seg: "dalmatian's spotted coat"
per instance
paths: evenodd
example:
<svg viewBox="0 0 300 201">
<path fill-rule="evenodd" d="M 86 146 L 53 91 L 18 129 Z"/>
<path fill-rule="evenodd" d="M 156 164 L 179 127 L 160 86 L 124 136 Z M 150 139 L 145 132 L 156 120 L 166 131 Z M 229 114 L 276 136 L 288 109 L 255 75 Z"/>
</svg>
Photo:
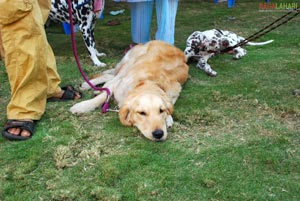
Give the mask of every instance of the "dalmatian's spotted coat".
<svg viewBox="0 0 300 201">
<path fill-rule="evenodd" d="M 101 62 L 97 57 L 105 56 L 105 53 L 99 53 L 96 48 L 94 36 L 94 30 L 97 19 L 100 16 L 104 9 L 104 0 L 102 0 L 102 7 L 96 10 L 96 6 L 93 2 L 97 0 L 72 0 L 72 4 L 73 20 L 74 24 L 78 24 L 83 37 L 83 39 L 88 50 L 90 57 L 93 62 L 95 66 L 101 67 L 105 67 L 107 65 Z M 67 0 L 51 0 L 51 4 L 52 2 L 49 18 L 54 21 L 65 22 L 69 23 L 68 2 Z"/>
<path fill-rule="evenodd" d="M 221 30 L 215 29 L 211 29 L 213 30 L 208 30 L 203 32 L 197 31 L 193 32 L 188 38 L 186 44 L 186 48 L 184 52 L 187 59 L 193 58 L 198 60 L 197 67 L 203 70 L 210 76 L 216 76 L 217 72 L 213 70 L 209 64 L 207 63 L 210 58 L 215 55 L 219 53 L 226 48 L 234 46 L 244 40 L 244 38 L 232 32 L 228 31 Z M 239 59 L 246 55 L 247 51 L 241 47 L 237 47 L 230 51 L 234 59 Z M 253 45 L 251 46 L 260 45 L 265 45 L 274 41 L 269 39 L 269 41 L 256 43 L 252 42 L 247 42 L 247 45 Z"/>
</svg>

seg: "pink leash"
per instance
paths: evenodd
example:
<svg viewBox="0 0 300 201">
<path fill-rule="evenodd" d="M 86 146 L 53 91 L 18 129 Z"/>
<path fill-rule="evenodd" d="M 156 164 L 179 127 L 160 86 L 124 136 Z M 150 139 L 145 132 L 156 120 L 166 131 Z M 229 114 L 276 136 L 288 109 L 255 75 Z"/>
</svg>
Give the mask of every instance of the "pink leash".
<svg viewBox="0 0 300 201">
<path fill-rule="evenodd" d="M 72 43 L 72 47 L 74 56 L 79 70 L 81 74 L 84 79 L 89 85 L 89 86 L 95 90 L 100 91 L 105 91 L 107 95 L 106 101 L 104 103 L 102 107 L 102 113 L 106 113 L 108 111 L 109 105 L 108 101 L 110 94 L 111 94 L 109 89 L 107 88 L 99 88 L 92 84 L 84 73 L 82 68 L 78 57 L 76 45 L 74 33 L 74 27 L 72 15 L 72 11 L 71 0 L 68 0 L 68 10 L 70 18 L 71 35 Z M 101 4 L 99 5 L 102 5 L 102 0 L 100 0 Z"/>
</svg>

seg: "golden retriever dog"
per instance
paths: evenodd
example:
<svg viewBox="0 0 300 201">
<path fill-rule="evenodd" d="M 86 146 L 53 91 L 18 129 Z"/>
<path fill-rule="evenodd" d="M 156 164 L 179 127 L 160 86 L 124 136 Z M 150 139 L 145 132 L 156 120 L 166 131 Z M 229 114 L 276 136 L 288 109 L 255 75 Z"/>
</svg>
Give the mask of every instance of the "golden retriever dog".
<svg viewBox="0 0 300 201">
<path fill-rule="evenodd" d="M 172 126 L 173 122 L 172 116 L 173 106 L 178 98 L 182 88 L 182 84 L 187 80 L 189 67 L 186 63 L 186 59 L 183 51 L 173 46 L 161 41 L 152 41 L 145 44 L 137 45 L 129 51 L 117 65 L 115 68 L 104 72 L 98 77 L 90 81 L 94 84 L 104 83 L 103 87 L 109 88 L 111 94 L 117 102 L 119 107 L 119 118 L 122 124 L 126 126 L 136 126 L 146 138 L 155 141 L 164 141 L 167 137 L 167 128 Z M 73 113 L 83 113 L 91 111 L 102 105 L 106 99 L 106 93 L 102 92 L 92 99 L 78 103 L 71 107 L 70 111 Z M 86 89 L 90 88 L 87 83 L 83 83 L 82 88 Z"/>
</svg>

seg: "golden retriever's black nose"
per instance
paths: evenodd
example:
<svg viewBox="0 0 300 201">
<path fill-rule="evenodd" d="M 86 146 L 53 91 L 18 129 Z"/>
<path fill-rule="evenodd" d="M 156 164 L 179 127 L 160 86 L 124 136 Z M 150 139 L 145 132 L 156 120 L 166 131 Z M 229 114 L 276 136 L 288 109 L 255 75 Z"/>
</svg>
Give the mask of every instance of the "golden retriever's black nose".
<svg viewBox="0 0 300 201">
<path fill-rule="evenodd" d="M 164 133 L 162 130 L 158 129 L 154 131 L 153 130 L 152 134 L 155 139 L 161 139 L 163 137 Z"/>
</svg>

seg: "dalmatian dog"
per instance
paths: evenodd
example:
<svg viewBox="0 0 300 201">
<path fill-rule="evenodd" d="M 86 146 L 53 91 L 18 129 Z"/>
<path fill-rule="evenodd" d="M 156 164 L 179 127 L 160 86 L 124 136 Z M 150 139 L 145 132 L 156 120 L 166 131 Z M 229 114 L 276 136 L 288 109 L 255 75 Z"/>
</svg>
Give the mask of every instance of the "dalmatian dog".
<svg viewBox="0 0 300 201">
<path fill-rule="evenodd" d="M 88 50 L 90 57 L 93 62 L 95 66 L 101 67 L 105 67 L 107 65 L 101 62 L 97 57 L 106 56 L 105 53 L 99 53 L 96 48 L 94 36 L 94 32 L 95 24 L 97 20 L 102 13 L 104 9 L 105 0 L 72 0 L 72 16 L 74 24 L 78 24 L 78 25 L 83 37 L 83 39 Z M 70 23 L 70 20 L 68 10 L 68 0 L 51 0 L 51 8 L 49 18 L 54 21 Z"/>
<path fill-rule="evenodd" d="M 227 48 L 232 47 L 246 39 L 232 32 L 223 30 L 215 29 L 207 30 L 203 32 L 197 31 L 193 32 L 188 38 L 186 42 L 186 47 L 184 52 L 186 56 L 187 60 L 192 58 L 198 61 L 197 67 L 205 71 L 206 74 L 213 77 L 217 75 L 217 72 L 213 70 L 209 64 L 208 65 L 208 60 L 212 57 L 220 53 Z M 239 46 L 230 51 L 227 53 L 233 54 L 233 59 L 239 59 L 246 55 L 248 51 Z M 274 40 L 268 40 L 270 41 L 254 43 L 256 42 L 247 42 L 246 45 L 256 46 L 269 44 Z"/>
</svg>

